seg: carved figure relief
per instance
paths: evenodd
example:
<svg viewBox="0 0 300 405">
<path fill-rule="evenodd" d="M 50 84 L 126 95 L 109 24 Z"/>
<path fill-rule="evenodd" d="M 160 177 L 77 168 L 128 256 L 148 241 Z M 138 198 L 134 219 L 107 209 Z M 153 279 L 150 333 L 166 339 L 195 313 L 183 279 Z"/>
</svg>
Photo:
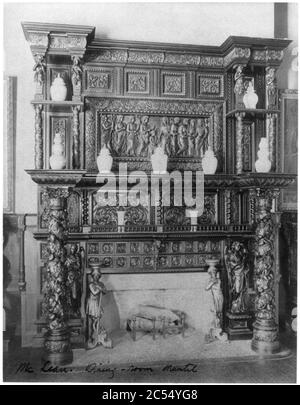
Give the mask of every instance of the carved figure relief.
<svg viewBox="0 0 300 405">
<path fill-rule="evenodd" d="M 162 146 L 168 157 L 174 157 L 201 158 L 207 150 L 209 135 L 213 128 L 210 127 L 208 118 L 203 118 L 169 117 L 165 116 L 161 117 L 157 117 L 146 115 L 124 115 L 102 114 L 100 118 L 101 148 L 104 144 L 110 149 L 112 156 L 137 157 L 150 157 L 157 146 Z"/>
</svg>

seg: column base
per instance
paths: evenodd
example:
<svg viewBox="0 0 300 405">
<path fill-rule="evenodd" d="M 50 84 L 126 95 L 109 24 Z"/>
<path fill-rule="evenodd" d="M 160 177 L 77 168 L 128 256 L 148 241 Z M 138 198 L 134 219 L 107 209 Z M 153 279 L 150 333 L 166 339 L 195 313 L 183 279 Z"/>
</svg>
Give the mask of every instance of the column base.
<svg viewBox="0 0 300 405">
<path fill-rule="evenodd" d="M 228 312 L 227 311 L 226 316 L 226 317 L 228 321 L 227 333 L 228 333 L 229 340 L 251 339 L 253 335 L 253 333 L 250 327 L 252 316 L 248 314 L 243 313 L 239 314 Z"/>
<path fill-rule="evenodd" d="M 42 359 L 44 362 L 48 361 L 54 365 L 64 365 L 72 363 L 73 359 L 73 354 L 70 342 L 70 335 L 68 329 L 60 329 L 58 330 L 50 330 L 46 333 L 45 337 L 44 348 L 44 353 Z"/>
<path fill-rule="evenodd" d="M 260 354 L 272 354 L 280 352 L 280 344 L 278 334 L 278 328 L 273 322 L 272 324 L 268 323 L 255 322 L 253 325 L 253 337 L 251 347 L 254 351 Z"/>
</svg>

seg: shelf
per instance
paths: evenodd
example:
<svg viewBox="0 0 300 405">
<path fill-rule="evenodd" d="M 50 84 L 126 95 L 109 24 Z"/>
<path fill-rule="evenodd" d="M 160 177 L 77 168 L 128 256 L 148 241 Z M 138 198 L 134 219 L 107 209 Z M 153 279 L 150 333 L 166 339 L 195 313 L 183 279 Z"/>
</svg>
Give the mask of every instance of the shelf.
<svg viewBox="0 0 300 405">
<path fill-rule="evenodd" d="M 220 173 L 222 174 L 204 175 L 204 186 L 209 189 L 228 188 L 240 188 L 283 188 L 294 182 L 297 177 L 297 174 L 273 173 L 254 173 L 230 174 Z M 86 170 L 54 170 L 34 169 L 25 171 L 31 176 L 33 181 L 39 184 L 55 184 L 60 185 L 64 184 L 75 185 L 79 187 L 93 187 L 97 186 L 97 173 L 87 173 Z M 118 172 L 112 173 L 102 175 L 107 178 L 115 176 L 118 184 L 119 177 Z M 128 178 L 131 172 L 129 172 L 122 178 Z M 149 183 L 151 180 L 150 173 L 146 173 L 149 177 Z"/>
<path fill-rule="evenodd" d="M 226 117 L 229 117 L 234 115 L 238 113 L 245 113 L 246 115 L 257 116 L 264 116 L 268 114 L 279 114 L 280 112 L 280 110 L 268 109 L 248 109 L 244 108 L 246 109 L 235 109 L 231 111 L 226 114 Z"/>
<path fill-rule="evenodd" d="M 84 104 L 83 102 L 79 101 L 62 101 L 44 100 L 35 100 L 31 101 L 31 104 L 35 105 L 37 104 L 58 106 L 62 107 L 63 106 L 83 106 Z"/>
</svg>

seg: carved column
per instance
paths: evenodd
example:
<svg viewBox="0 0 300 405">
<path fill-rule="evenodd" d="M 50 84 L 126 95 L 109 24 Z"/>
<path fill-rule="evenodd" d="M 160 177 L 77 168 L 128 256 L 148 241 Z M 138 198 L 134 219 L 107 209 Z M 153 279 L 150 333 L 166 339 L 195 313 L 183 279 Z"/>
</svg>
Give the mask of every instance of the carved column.
<svg viewBox="0 0 300 405">
<path fill-rule="evenodd" d="M 82 77 L 81 57 L 77 55 L 72 55 L 72 59 L 73 63 L 72 68 L 72 79 L 73 91 L 73 95 L 72 99 L 75 101 L 80 101 L 81 97 Z"/>
<path fill-rule="evenodd" d="M 267 125 L 267 135 L 269 151 L 269 158 L 271 162 L 271 171 L 276 171 L 276 122 L 277 114 L 267 114 L 266 127 Z"/>
<path fill-rule="evenodd" d="M 35 107 L 35 169 L 43 169 L 43 142 L 42 123 L 42 113 L 43 105 L 41 104 L 35 104 L 34 109 Z"/>
<path fill-rule="evenodd" d="M 243 171 L 243 118 L 245 117 L 245 113 L 237 113 L 235 114 L 236 120 L 236 173 L 240 175 Z"/>
<path fill-rule="evenodd" d="M 73 114 L 73 137 L 72 158 L 72 165 L 73 169 L 80 169 L 80 134 L 79 117 L 80 107 L 81 106 L 77 105 L 72 108 Z"/>
<path fill-rule="evenodd" d="M 257 189 L 255 192 L 256 202 L 256 222 L 255 245 L 255 263 L 254 267 L 256 296 L 255 301 L 255 321 L 253 325 L 253 330 L 252 349 L 258 352 L 268 354 L 278 352 L 280 348 L 278 333 L 278 326 L 276 322 L 275 285 L 275 228 L 271 212 L 273 199 L 277 196 L 277 192 L 268 190 Z"/>
<path fill-rule="evenodd" d="M 66 199 L 68 195 L 67 189 L 63 188 L 49 188 L 45 191 L 46 197 L 49 199 L 48 254 L 47 272 L 43 307 L 48 325 L 48 330 L 45 336 L 45 340 L 44 344 L 45 354 L 44 359 L 58 365 L 67 364 L 72 362 L 73 356 L 70 342 L 70 338 L 66 323 L 66 297 L 65 274 L 65 243 L 67 236 L 67 226 Z"/>
<path fill-rule="evenodd" d="M 266 108 L 269 109 L 276 109 L 277 107 L 277 94 L 276 73 L 276 69 L 273 67 L 266 67 L 266 77 L 265 75 L 266 81 Z"/>
</svg>

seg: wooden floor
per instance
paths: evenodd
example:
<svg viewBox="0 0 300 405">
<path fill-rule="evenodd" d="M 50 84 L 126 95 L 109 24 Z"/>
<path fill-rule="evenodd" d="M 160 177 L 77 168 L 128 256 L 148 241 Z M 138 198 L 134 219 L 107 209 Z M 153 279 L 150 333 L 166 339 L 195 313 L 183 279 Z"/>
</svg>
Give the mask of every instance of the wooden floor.
<svg viewBox="0 0 300 405">
<path fill-rule="evenodd" d="M 87 370 L 78 368 L 62 370 L 50 370 L 46 367 L 42 370 L 41 357 L 41 351 L 37 349 L 16 350 L 4 356 L 4 381 L 9 382 L 90 382 L 116 383 L 120 382 L 159 383 L 264 383 L 272 384 L 281 383 L 296 383 L 296 342 L 295 338 L 285 334 L 282 338 L 283 345 L 291 350 L 290 355 L 281 358 L 277 356 L 267 359 L 241 359 L 232 361 L 223 359 L 217 360 L 201 360 L 192 363 L 187 362 L 174 362 L 161 365 L 157 364 L 153 366 L 145 365 L 137 367 L 129 364 L 121 367 L 105 366 Z M 24 363 L 29 363 L 27 370 Z"/>
</svg>

